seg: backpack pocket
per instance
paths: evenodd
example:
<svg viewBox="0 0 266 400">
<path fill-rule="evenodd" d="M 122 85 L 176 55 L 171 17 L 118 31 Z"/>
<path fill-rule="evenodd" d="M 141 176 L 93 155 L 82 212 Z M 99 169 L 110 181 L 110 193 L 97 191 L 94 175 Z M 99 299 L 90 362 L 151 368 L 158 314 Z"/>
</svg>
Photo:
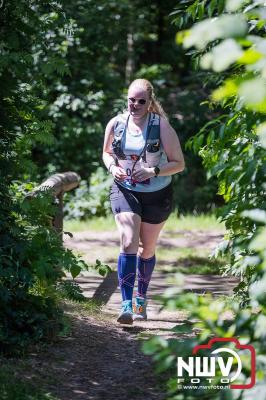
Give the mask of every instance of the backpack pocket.
<svg viewBox="0 0 266 400">
<path fill-rule="evenodd" d="M 148 139 L 146 149 L 148 153 L 155 153 L 160 151 L 160 139 Z"/>
<path fill-rule="evenodd" d="M 147 141 L 146 152 L 146 160 L 149 166 L 152 167 L 158 165 L 161 157 L 161 144 L 160 139 L 150 139 Z"/>
</svg>

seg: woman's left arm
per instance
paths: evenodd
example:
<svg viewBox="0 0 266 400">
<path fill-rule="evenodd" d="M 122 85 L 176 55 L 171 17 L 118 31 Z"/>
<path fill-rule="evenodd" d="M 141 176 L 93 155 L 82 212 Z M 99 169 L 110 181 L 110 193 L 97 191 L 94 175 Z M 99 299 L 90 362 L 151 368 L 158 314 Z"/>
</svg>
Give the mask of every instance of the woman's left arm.
<svg viewBox="0 0 266 400">
<path fill-rule="evenodd" d="M 174 174 L 183 171 L 185 167 L 185 163 L 184 158 L 180 144 L 177 134 L 170 124 L 165 118 L 161 118 L 160 125 L 160 135 L 163 147 L 164 150 L 167 156 L 168 162 L 160 167 L 160 171 L 159 176 L 166 176 Z"/>
</svg>

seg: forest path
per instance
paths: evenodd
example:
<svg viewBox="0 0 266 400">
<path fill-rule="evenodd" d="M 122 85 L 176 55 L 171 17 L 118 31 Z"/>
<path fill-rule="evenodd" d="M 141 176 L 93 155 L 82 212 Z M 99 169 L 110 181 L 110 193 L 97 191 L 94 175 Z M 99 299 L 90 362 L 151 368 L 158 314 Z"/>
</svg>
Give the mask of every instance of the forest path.
<svg viewBox="0 0 266 400">
<path fill-rule="evenodd" d="M 157 334 L 169 339 L 174 336 L 172 328 L 187 321 L 186 313 L 182 310 L 172 312 L 164 310 L 160 311 L 160 303 L 150 297 L 156 294 L 162 294 L 166 288 L 176 285 L 167 280 L 173 276 L 172 272 L 164 271 L 164 267 L 178 267 L 181 258 L 183 266 L 190 268 L 192 264 L 201 259 L 203 249 L 210 252 L 223 237 L 222 232 L 189 231 L 163 232 L 158 243 L 158 262 L 151 281 L 149 291 L 148 321 L 135 323 L 131 326 L 119 325 L 116 321 L 121 301 L 115 268 L 119 247 L 118 234 L 114 231 L 97 232 L 87 231 L 74 233 L 72 238 L 64 234 L 64 245 L 79 252 L 88 263 L 93 264 L 97 258 L 103 263 L 107 263 L 115 270 L 104 279 L 94 272 L 84 272 L 76 279 L 87 298 L 101 301 L 104 305 L 101 310 L 89 311 L 81 305 L 65 301 L 65 312 L 71 319 L 71 331 L 53 343 L 45 346 L 44 350 L 34 351 L 25 359 L 22 370 L 24 379 L 33 381 L 52 395 L 52 399 L 65 400 L 162 400 L 166 398 L 163 387 L 166 376 L 164 374 L 156 375 L 150 357 L 143 354 L 141 350 L 141 341 Z M 211 292 L 217 296 L 231 293 L 237 279 L 213 275 L 185 274 L 184 288 L 198 293 Z M 188 248 L 187 257 L 179 258 L 174 255 Z M 194 258 L 188 256 L 193 248 Z M 195 259 L 195 250 L 199 257 Z"/>
<path fill-rule="evenodd" d="M 142 354 L 140 346 L 140 338 L 144 339 L 154 335 L 158 335 L 168 338 L 173 336 L 172 328 L 177 325 L 186 322 L 186 314 L 182 311 L 171 312 L 166 310 L 160 311 L 160 303 L 150 298 L 148 310 L 148 322 L 134 322 L 133 326 L 125 326 L 117 324 L 116 320 L 120 307 L 120 294 L 117 285 L 117 275 L 116 270 L 104 279 L 95 273 L 84 272 L 76 279 L 87 298 L 103 302 L 104 306 L 99 315 L 89 315 L 80 311 L 76 311 L 73 305 L 66 309 L 73 317 L 72 336 L 61 340 L 53 351 L 52 360 L 57 353 L 59 357 L 59 362 L 49 364 L 55 369 L 57 380 L 65 383 L 61 385 L 48 386 L 52 394 L 56 394 L 60 400 L 93 400 L 112 399 L 121 400 L 132 399 L 138 400 L 155 399 L 159 400 L 165 398 L 160 385 L 161 377 L 155 374 L 152 365 L 151 358 Z M 65 246 L 83 254 L 83 258 L 89 263 L 94 263 L 96 258 L 100 259 L 102 263 L 107 263 L 115 269 L 116 256 L 119 250 L 119 239 L 117 233 L 113 231 L 101 233 L 88 231 L 74 233 L 73 238 L 65 236 L 64 240 Z M 207 248 L 211 251 L 222 238 L 222 234 L 215 232 L 200 232 L 178 231 L 175 235 L 164 232 L 159 239 L 158 248 Z M 185 289 L 202 293 L 208 291 L 217 295 L 230 294 L 236 283 L 236 279 L 223 277 L 216 275 L 203 275 L 191 274 L 185 276 L 184 285 Z M 168 282 L 166 278 L 174 274 L 166 274 L 159 270 L 155 270 L 149 289 L 150 296 L 163 293 L 166 288 L 175 285 Z M 157 265 L 162 266 L 165 260 L 161 260 Z M 176 260 L 172 260 L 173 266 Z"/>
<path fill-rule="evenodd" d="M 149 302 L 148 309 L 149 313 L 147 322 L 134 322 L 134 328 L 143 329 L 147 331 L 151 330 L 155 334 L 170 336 L 174 333 L 169 331 L 184 317 L 182 311 L 171 312 L 164 310 L 160 312 L 160 303 L 150 298 L 155 295 L 161 295 L 168 288 L 177 286 L 174 280 L 175 274 L 170 269 L 178 270 L 181 261 L 176 256 L 179 250 L 187 249 L 191 249 L 199 255 L 198 260 L 201 260 L 200 255 L 203 250 L 208 253 L 222 240 L 223 236 L 221 232 L 199 231 L 181 231 L 171 232 L 163 231 L 158 241 L 157 249 L 160 255 L 155 268 L 149 288 Z M 112 322 L 116 323 L 117 315 L 120 309 L 121 299 L 117 281 L 116 262 L 119 251 L 119 237 L 116 231 L 95 232 L 89 231 L 77 232 L 73 234 L 73 239 L 66 236 L 64 242 L 66 247 L 73 249 L 75 252 L 79 252 L 88 264 L 94 264 L 96 259 L 111 266 L 114 271 L 104 278 L 93 272 L 82 272 L 80 276 L 76 279 L 83 291 L 83 294 L 87 297 L 104 303 L 103 312 L 110 315 Z M 185 274 L 183 288 L 195 292 L 201 293 L 210 292 L 215 295 L 226 295 L 231 293 L 237 282 L 235 278 L 223 277 L 219 275 L 211 274 L 206 275 L 198 274 Z M 192 263 L 197 263 L 197 259 L 188 257 L 182 259 L 182 265 L 189 269 Z M 169 267 L 170 271 L 168 271 L 165 267 Z M 165 254 L 161 251 L 167 251 Z"/>
</svg>

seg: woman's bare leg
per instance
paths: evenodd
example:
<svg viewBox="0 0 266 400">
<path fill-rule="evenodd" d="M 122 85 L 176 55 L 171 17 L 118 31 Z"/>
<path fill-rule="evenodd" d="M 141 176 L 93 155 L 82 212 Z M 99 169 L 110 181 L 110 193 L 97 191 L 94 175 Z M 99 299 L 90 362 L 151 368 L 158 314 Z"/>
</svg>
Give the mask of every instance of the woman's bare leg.
<svg viewBox="0 0 266 400">
<path fill-rule="evenodd" d="M 118 273 L 118 279 L 122 297 L 122 308 L 117 320 L 119 323 L 126 324 L 132 324 L 133 322 L 132 302 L 133 292 L 136 274 L 137 254 L 138 248 L 141 219 L 139 215 L 131 212 L 123 212 L 116 215 L 115 219 L 120 235 L 120 253 L 118 259 L 117 269 Z"/>
<path fill-rule="evenodd" d="M 166 221 L 164 221 L 158 224 L 150 224 L 145 222 L 141 222 L 140 231 L 140 237 L 138 255 L 143 258 L 147 259 L 151 257 L 155 254 L 155 249 L 158 237 Z"/>
<path fill-rule="evenodd" d="M 130 212 L 123 212 L 115 215 L 115 219 L 118 229 L 120 236 L 120 252 L 127 254 L 136 254 L 138 250 L 139 244 L 140 228 L 141 224 L 141 220 L 140 216 L 134 213 Z"/>
</svg>

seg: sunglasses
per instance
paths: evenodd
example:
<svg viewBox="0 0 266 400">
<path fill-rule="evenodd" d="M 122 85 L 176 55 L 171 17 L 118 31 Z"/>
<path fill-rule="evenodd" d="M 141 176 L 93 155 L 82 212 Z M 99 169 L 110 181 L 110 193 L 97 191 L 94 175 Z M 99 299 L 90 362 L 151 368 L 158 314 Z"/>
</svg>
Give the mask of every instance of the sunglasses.
<svg viewBox="0 0 266 400">
<path fill-rule="evenodd" d="M 127 99 L 131 102 L 129 103 L 136 104 L 134 103 L 142 105 L 146 104 L 146 100 L 144 99 L 140 99 L 138 100 L 132 97 Z"/>
</svg>

